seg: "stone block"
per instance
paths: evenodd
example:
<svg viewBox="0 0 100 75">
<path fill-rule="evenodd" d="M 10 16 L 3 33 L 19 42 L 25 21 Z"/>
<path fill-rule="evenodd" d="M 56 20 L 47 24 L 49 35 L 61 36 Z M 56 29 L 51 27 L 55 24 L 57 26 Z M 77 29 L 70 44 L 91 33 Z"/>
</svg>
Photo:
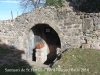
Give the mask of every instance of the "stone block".
<svg viewBox="0 0 100 75">
<path fill-rule="evenodd" d="M 86 43 L 86 40 L 82 39 L 81 38 L 81 43 Z"/>
<path fill-rule="evenodd" d="M 96 30 L 95 33 L 96 35 L 100 35 L 100 30 Z"/>
<path fill-rule="evenodd" d="M 100 30 L 100 24 L 97 24 L 96 27 L 97 30 Z"/>
<path fill-rule="evenodd" d="M 90 48 L 90 44 L 82 44 L 82 49 L 89 49 Z"/>
<path fill-rule="evenodd" d="M 45 53 L 41 52 L 42 53 L 36 53 L 36 62 L 44 63 L 47 59 L 47 55 Z"/>
<path fill-rule="evenodd" d="M 75 28 L 79 28 L 81 26 L 79 24 L 75 24 L 74 27 Z"/>
<path fill-rule="evenodd" d="M 100 43 L 93 43 L 91 46 L 92 49 L 99 49 L 100 51 Z"/>
<path fill-rule="evenodd" d="M 35 53 L 36 57 L 36 62 L 44 63 L 47 59 L 47 55 L 49 54 L 48 46 L 45 44 L 44 43 L 44 47 L 39 49 L 36 49 L 36 55 Z"/>
<path fill-rule="evenodd" d="M 42 52 L 48 54 L 49 52 L 48 46 L 44 44 L 44 47 L 39 49 L 36 49 L 36 52 Z"/>
<path fill-rule="evenodd" d="M 88 32 L 93 31 L 93 27 L 94 28 L 92 19 L 84 19 L 84 27 L 83 28 L 84 32 L 87 32 L 90 31 Z"/>
</svg>

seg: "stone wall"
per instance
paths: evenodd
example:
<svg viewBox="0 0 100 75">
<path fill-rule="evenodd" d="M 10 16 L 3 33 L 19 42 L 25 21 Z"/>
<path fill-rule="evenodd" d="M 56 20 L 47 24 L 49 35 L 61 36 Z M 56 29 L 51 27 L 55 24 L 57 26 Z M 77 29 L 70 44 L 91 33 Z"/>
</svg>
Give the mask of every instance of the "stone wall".
<svg viewBox="0 0 100 75">
<path fill-rule="evenodd" d="M 15 48 L 21 49 L 22 46 L 24 45 L 22 43 L 24 42 L 22 42 L 23 41 L 23 39 L 20 34 L 21 34 L 20 30 L 21 31 L 20 28 L 16 28 L 14 27 L 14 22 L 15 22 L 15 20 L 5 20 L 5 21 L 0 21 L 0 40 L 1 40 L 0 44 L 7 44 L 8 46 L 14 46 Z M 20 29 L 16 31 L 16 29 Z M 21 45 L 22 44 L 22 45 Z"/>
<path fill-rule="evenodd" d="M 54 7 L 46 7 L 42 8 L 37 8 L 36 10 L 26 13 L 23 14 L 19 16 L 14 20 L 10 21 L 12 20 L 4 21 L 0 21 L 0 44 L 5 44 L 16 47 L 17 48 L 21 50 L 25 50 L 25 53 L 27 50 L 29 45 L 27 44 L 29 43 L 28 41 L 30 30 L 31 28 L 37 24 L 47 24 L 51 27 L 57 32 L 61 42 L 61 50 L 65 50 L 67 48 L 81 48 L 79 47 L 85 48 L 100 49 L 100 13 L 88 13 L 86 14 L 82 13 L 78 13 L 71 11 L 68 10 L 63 8 L 57 8 L 57 9 Z"/>
</svg>

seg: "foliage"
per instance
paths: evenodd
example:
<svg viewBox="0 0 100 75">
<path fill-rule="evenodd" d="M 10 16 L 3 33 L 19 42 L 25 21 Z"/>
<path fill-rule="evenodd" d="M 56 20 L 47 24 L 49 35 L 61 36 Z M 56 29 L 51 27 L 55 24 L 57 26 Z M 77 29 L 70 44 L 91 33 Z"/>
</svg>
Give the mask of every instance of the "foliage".
<svg viewBox="0 0 100 75">
<path fill-rule="evenodd" d="M 29 10 L 33 10 L 34 9 L 45 5 L 46 6 L 57 6 L 55 7 L 63 6 L 62 0 L 21 0 L 20 3 L 20 7 L 21 5 L 22 9 L 29 11 Z"/>
<path fill-rule="evenodd" d="M 39 7 L 44 5 L 45 1 L 46 0 L 21 0 L 20 2 L 20 6 L 23 7 L 21 8 L 27 11 L 32 10 Z"/>
<path fill-rule="evenodd" d="M 59 7 L 63 6 L 63 4 L 62 0 L 46 0 L 46 4 L 44 5 L 49 6 L 54 6 L 58 7 L 61 6 Z"/>
</svg>

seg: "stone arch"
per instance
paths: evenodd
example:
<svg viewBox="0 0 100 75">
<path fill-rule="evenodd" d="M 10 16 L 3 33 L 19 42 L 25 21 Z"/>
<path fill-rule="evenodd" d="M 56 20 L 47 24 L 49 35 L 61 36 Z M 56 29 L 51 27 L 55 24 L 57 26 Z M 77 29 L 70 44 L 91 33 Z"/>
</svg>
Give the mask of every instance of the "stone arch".
<svg viewBox="0 0 100 75">
<path fill-rule="evenodd" d="M 53 61 L 56 57 L 57 51 L 56 50 L 57 48 L 61 48 L 61 41 L 59 36 L 57 32 L 48 24 L 42 23 L 37 23 L 39 24 L 35 24 L 29 31 L 28 42 L 27 50 L 28 49 L 26 54 L 27 58 L 31 58 L 29 59 L 34 60 L 37 58 L 33 55 L 35 55 L 35 45 L 37 42 L 37 37 L 39 37 L 44 40 L 47 45 L 49 49 L 47 57 L 47 61 L 44 63 L 48 63 L 49 60 L 49 63 Z M 38 41 L 39 42 L 42 40 Z"/>
</svg>

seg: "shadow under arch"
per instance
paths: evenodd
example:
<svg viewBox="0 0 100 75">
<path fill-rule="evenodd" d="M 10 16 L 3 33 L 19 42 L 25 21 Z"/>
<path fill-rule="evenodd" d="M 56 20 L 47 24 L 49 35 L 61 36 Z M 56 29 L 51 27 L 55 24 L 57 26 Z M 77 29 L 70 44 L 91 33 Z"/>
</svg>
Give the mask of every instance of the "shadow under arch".
<svg viewBox="0 0 100 75">
<path fill-rule="evenodd" d="M 45 63 L 43 64 L 49 64 L 53 62 L 57 55 L 57 50 L 55 49 L 60 48 L 61 48 L 61 42 L 59 37 L 56 31 L 51 27 L 47 24 L 43 24 L 42 22 L 42 24 L 40 23 L 38 24 L 37 24 L 31 28 L 32 32 L 33 32 L 34 36 L 39 36 L 40 37 L 45 41 L 49 48 L 50 53 L 47 55 L 47 59 Z M 35 49 L 33 49 L 33 60 L 36 60 L 35 55 Z M 37 37 L 36 39 L 35 37 L 35 45 L 38 41 L 37 39 L 36 41 Z"/>
</svg>

